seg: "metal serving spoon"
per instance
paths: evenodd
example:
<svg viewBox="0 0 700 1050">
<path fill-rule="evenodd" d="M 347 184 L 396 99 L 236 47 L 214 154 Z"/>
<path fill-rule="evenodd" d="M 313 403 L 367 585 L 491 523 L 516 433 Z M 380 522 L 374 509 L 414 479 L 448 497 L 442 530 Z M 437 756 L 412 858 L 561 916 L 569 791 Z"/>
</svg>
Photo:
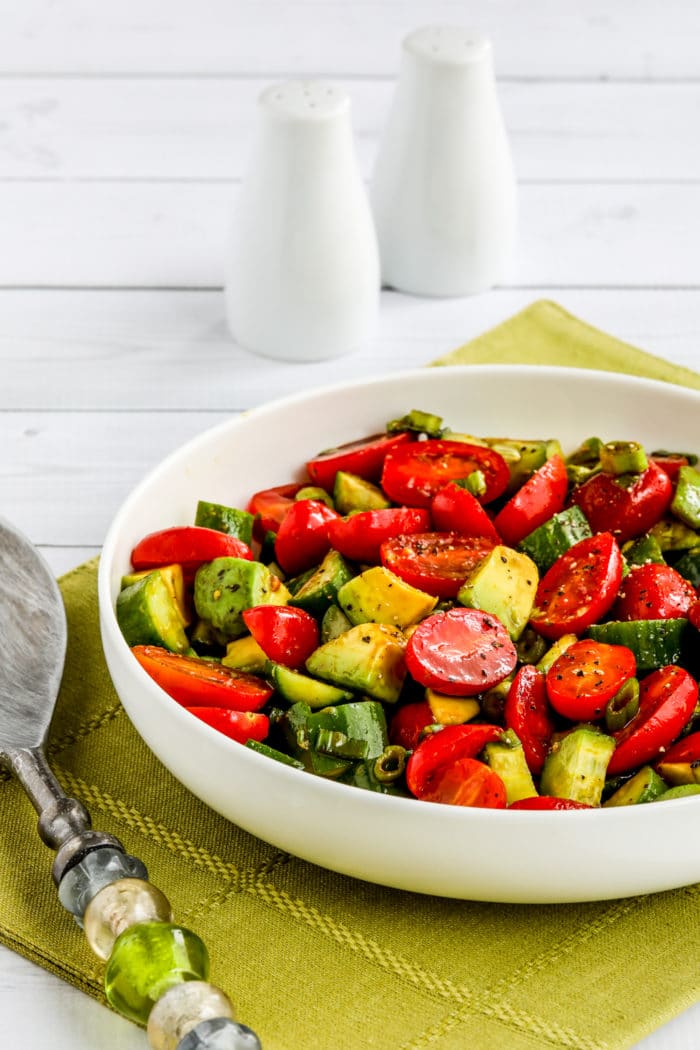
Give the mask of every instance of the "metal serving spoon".
<svg viewBox="0 0 700 1050">
<path fill-rule="evenodd" d="M 131 875 L 129 868 L 145 870 L 137 859 L 126 855 L 121 843 L 112 835 L 92 830 L 89 814 L 81 802 L 66 795 L 48 765 L 44 748 L 63 673 L 67 641 L 67 623 L 61 593 L 47 563 L 26 537 L 0 517 L 0 764 L 9 768 L 19 780 L 38 813 L 38 832 L 44 843 L 56 852 L 51 875 L 59 888 L 64 877 L 97 850 L 108 850 L 110 857 L 123 857 L 122 877 Z M 210 1046 L 239 1050 L 259 1050 L 260 1044 L 253 1031 L 229 1018 L 206 1013 L 199 1024 L 176 1028 L 184 1037 L 177 1042 L 177 1050 L 205 1050 Z M 84 909 L 70 908 L 59 890 L 62 902 L 80 919 Z M 111 878 L 103 878 L 97 890 L 120 877 L 119 873 Z M 81 904 L 87 905 L 90 895 L 83 892 Z"/>
</svg>

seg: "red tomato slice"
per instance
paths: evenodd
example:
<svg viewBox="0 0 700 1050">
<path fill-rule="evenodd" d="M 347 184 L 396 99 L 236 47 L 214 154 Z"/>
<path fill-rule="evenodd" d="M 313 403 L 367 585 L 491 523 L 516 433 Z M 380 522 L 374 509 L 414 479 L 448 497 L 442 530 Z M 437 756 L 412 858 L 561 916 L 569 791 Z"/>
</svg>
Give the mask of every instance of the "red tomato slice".
<svg viewBox="0 0 700 1050">
<path fill-rule="evenodd" d="M 420 508 L 399 507 L 358 512 L 348 517 L 337 518 L 328 522 L 328 535 L 331 546 L 347 558 L 365 563 L 380 563 L 380 546 L 386 541 L 398 536 L 424 532 L 430 528 L 431 522 L 429 511 Z"/>
<path fill-rule="evenodd" d="M 616 748 L 608 765 L 607 774 L 612 776 L 629 771 L 640 765 L 657 760 L 673 742 L 692 716 L 698 700 L 698 684 L 686 670 L 675 665 L 668 665 L 652 672 L 640 682 L 640 702 L 638 712 L 625 727 L 615 734 Z"/>
<path fill-rule="evenodd" d="M 504 719 L 506 727 L 513 730 L 522 744 L 528 766 L 533 773 L 537 774 L 541 772 L 549 749 L 554 728 L 551 711 L 547 698 L 545 674 L 532 665 L 523 665 L 516 674 L 507 696 L 504 708 Z"/>
<path fill-rule="evenodd" d="M 568 489 L 568 481 L 565 463 L 561 456 L 554 455 L 528 479 L 504 506 L 494 519 L 494 525 L 507 545 L 515 546 L 526 536 L 563 509 Z"/>
<path fill-rule="evenodd" d="M 508 808 L 518 810 L 545 811 L 583 809 L 592 809 L 592 806 L 574 800 L 549 796 L 533 796 L 513 802 Z"/>
<path fill-rule="evenodd" d="M 612 614 L 614 619 L 626 621 L 633 620 L 679 618 L 687 616 L 690 606 L 696 599 L 696 592 L 692 584 L 670 566 L 653 563 L 648 563 L 632 568 L 623 580 L 618 597 L 613 607 Z"/>
<path fill-rule="evenodd" d="M 576 642 L 557 658 L 548 671 L 546 677 L 546 691 L 552 707 L 560 714 L 573 721 L 594 721 L 604 717 L 606 704 L 636 672 L 636 661 L 633 652 L 624 646 L 584 639 Z"/>
<path fill-rule="evenodd" d="M 448 726 L 423 740 L 409 758 L 406 769 L 406 781 L 409 789 L 418 799 L 462 805 L 483 805 L 489 803 L 472 801 L 482 795 L 494 798 L 496 805 L 500 808 L 505 805 L 505 788 L 503 788 L 503 802 L 501 807 L 500 799 L 502 782 L 499 777 L 496 783 L 484 777 L 479 766 L 491 772 L 484 764 L 475 760 L 475 756 L 479 754 L 487 743 L 500 739 L 503 731 L 500 727 L 492 725 Z"/>
<path fill-rule="evenodd" d="M 671 454 L 667 455 L 655 455 L 651 457 L 653 462 L 667 473 L 672 482 L 676 482 L 681 466 L 687 466 L 689 462 L 688 457 L 678 454 Z"/>
<path fill-rule="evenodd" d="M 445 598 L 455 598 L 468 575 L 493 548 L 495 544 L 490 538 L 474 536 L 462 536 L 452 533 L 420 533 L 412 535 L 399 536 L 382 544 L 380 552 L 382 564 L 408 583 L 434 596 Z"/>
<path fill-rule="evenodd" d="M 693 627 L 700 631 L 700 599 L 691 605 L 688 611 L 688 618 Z"/>
<path fill-rule="evenodd" d="M 450 482 L 436 493 L 431 502 L 430 511 L 435 528 L 442 532 L 453 532 L 468 536 L 481 536 L 492 540 L 494 544 L 500 543 L 501 539 L 490 517 L 476 497 L 469 491 L 454 482 Z"/>
<path fill-rule="evenodd" d="M 294 504 L 294 498 L 303 486 L 299 484 L 286 484 L 257 492 L 250 499 L 245 509 L 256 516 L 255 535 L 261 541 L 268 530 L 276 533 L 289 508 Z"/>
<path fill-rule="evenodd" d="M 388 454 L 385 460 L 380 483 L 387 496 L 396 503 L 417 506 L 429 507 L 432 499 L 447 482 L 464 478 L 476 470 L 482 471 L 487 488 L 480 502 L 488 503 L 503 493 L 509 481 L 510 476 L 508 467 L 503 457 L 491 448 L 454 441 L 433 439 L 408 443 Z"/>
<path fill-rule="evenodd" d="M 497 618 L 476 609 L 455 608 L 448 611 L 433 614 L 420 623 L 409 639 L 406 650 L 406 667 L 417 682 L 448 695 L 469 696 L 487 690 L 511 673 L 517 662 L 517 653 L 505 627 Z"/>
<path fill-rule="evenodd" d="M 387 453 L 403 444 L 412 442 L 412 435 L 406 431 L 396 434 L 378 434 L 368 438 L 351 442 L 323 452 L 306 463 L 306 468 L 309 476 L 316 484 L 332 493 L 336 473 L 341 470 L 353 473 L 369 481 L 378 481 L 381 476 L 383 464 Z"/>
<path fill-rule="evenodd" d="M 320 563 L 330 548 L 330 541 L 328 537 L 328 525 L 330 521 L 339 518 L 338 514 L 321 501 L 311 500 L 300 500 L 292 504 L 279 527 L 275 543 L 275 556 L 284 572 L 294 576 Z"/>
<path fill-rule="evenodd" d="M 418 745 L 421 734 L 425 727 L 434 723 L 432 711 L 427 701 L 406 704 L 398 708 L 389 723 L 388 732 L 390 744 L 399 745 L 409 750 L 414 750 Z"/>
<path fill-rule="evenodd" d="M 245 711 L 228 710 L 217 707 L 194 707 L 186 709 L 213 728 L 239 743 L 244 744 L 249 740 L 264 741 L 269 733 L 269 719 L 265 714 Z"/>
<path fill-rule="evenodd" d="M 216 530 L 199 526 L 176 526 L 151 533 L 138 542 L 132 552 L 131 558 L 134 571 L 140 571 L 176 563 L 181 564 L 185 573 L 190 574 L 202 564 L 219 557 L 234 557 L 252 560 L 253 556 L 251 549 L 245 543 L 233 536 Z"/>
<path fill-rule="evenodd" d="M 143 668 L 169 696 L 185 707 L 212 706 L 239 711 L 258 711 L 273 694 L 272 688 L 263 680 L 253 675 L 235 671 L 215 662 L 170 652 L 157 646 L 142 645 L 132 648 L 132 652 Z"/>
<path fill-rule="evenodd" d="M 290 606 L 260 605 L 243 611 L 242 617 L 250 633 L 271 661 L 296 669 L 302 667 L 306 660 L 319 645 L 319 628 L 313 617 L 304 610 Z"/>
<path fill-rule="evenodd" d="M 700 762 L 700 731 L 697 731 L 679 740 L 664 752 L 662 758 L 664 763 L 691 763 Z"/>
<path fill-rule="evenodd" d="M 628 488 L 625 484 L 624 477 L 619 478 L 611 474 L 601 473 L 593 476 L 573 491 L 569 502 L 578 505 L 586 517 L 593 532 L 610 532 L 622 543 L 647 531 L 659 520 L 668 508 L 673 494 L 673 486 L 667 473 L 651 460 L 648 466 Z"/>
<path fill-rule="evenodd" d="M 531 619 L 532 627 L 546 638 L 554 640 L 569 632 L 579 634 L 601 619 L 610 608 L 616 596 L 622 576 L 622 560 L 618 544 L 609 532 L 582 539 L 556 560 L 539 583 Z"/>
<path fill-rule="evenodd" d="M 431 793 L 421 796 L 424 801 L 478 808 L 505 809 L 507 794 L 504 782 L 497 773 L 476 759 L 462 758 L 444 770 L 442 777 L 435 784 Z"/>
</svg>

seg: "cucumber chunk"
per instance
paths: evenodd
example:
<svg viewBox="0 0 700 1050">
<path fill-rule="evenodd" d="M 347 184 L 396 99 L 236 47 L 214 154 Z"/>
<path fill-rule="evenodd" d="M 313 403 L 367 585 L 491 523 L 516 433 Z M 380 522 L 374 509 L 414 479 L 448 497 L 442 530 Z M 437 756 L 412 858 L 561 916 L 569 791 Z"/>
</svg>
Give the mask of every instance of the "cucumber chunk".
<svg viewBox="0 0 700 1050">
<path fill-rule="evenodd" d="M 608 764 L 615 748 L 615 741 L 610 737 L 587 726 L 579 726 L 553 745 L 545 760 L 540 783 L 540 794 L 566 798 L 593 806 L 600 804 Z"/>
<path fill-rule="evenodd" d="M 634 653 L 638 672 L 650 671 L 666 665 L 678 663 L 682 658 L 684 637 L 688 621 L 684 618 L 628 621 L 611 621 L 591 626 L 587 633 L 588 637 L 601 642 L 625 646 Z"/>
<path fill-rule="evenodd" d="M 128 645 L 156 645 L 174 652 L 184 652 L 189 649 L 189 643 L 178 606 L 168 585 L 161 573 L 157 570 L 148 574 L 122 590 L 117 597 L 116 608 L 117 621 Z"/>
<path fill-rule="evenodd" d="M 528 535 L 517 546 L 534 561 L 542 575 L 549 569 L 556 559 L 579 541 L 592 535 L 591 529 L 585 516 L 578 506 L 574 505 L 569 508 L 556 514 Z"/>
</svg>

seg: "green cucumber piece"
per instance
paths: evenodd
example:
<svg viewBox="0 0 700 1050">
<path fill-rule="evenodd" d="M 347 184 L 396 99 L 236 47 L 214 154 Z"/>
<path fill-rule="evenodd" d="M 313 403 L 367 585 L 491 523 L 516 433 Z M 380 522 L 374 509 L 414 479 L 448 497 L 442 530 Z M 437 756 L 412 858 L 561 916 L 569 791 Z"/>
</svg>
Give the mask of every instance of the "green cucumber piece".
<svg viewBox="0 0 700 1050">
<path fill-rule="evenodd" d="M 673 566 L 675 570 L 697 588 L 700 588 L 700 546 L 685 553 L 675 562 Z"/>
<path fill-rule="evenodd" d="M 321 708 L 339 704 L 352 700 L 355 695 L 351 692 L 310 677 L 292 669 L 268 660 L 265 665 L 264 672 L 279 694 L 291 704 L 302 702 L 306 704 L 311 708 Z"/>
<path fill-rule="evenodd" d="M 297 606 L 316 616 L 322 615 L 336 600 L 339 589 L 352 579 L 353 573 L 340 553 L 331 549 L 326 555 L 320 565 L 313 569 L 302 580 L 301 584 L 292 590 L 291 605 Z"/>
<path fill-rule="evenodd" d="M 236 537 L 249 546 L 252 540 L 254 516 L 246 511 L 220 504 L 200 500 L 197 505 L 194 525 L 210 528 Z"/>
<path fill-rule="evenodd" d="M 312 715 L 311 709 L 306 703 L 296 703 L 275 720 L 277 727 L 281 729 L 293 757 L 303 765 L 304 769 L 317 775 L 332 779 L 338 779 L 349 769 L 352 763 L 350 759 L 318 753 L 312 746 L 308 722 Z"/>
<path fill-rule="evenodd" d="M 185 632 L 181 615 L 171 590 L 160 572 L 156 570 L 121 590 L 116 600 L 116 615 L 119 626 L 129 646 L 142 645 L 156 645 L 174 652 L 184 652 L 189 649 L 189 641 Z"/>
<path fill-rule="evenodd" d="M 667 785 L 658 773 L 650 766 L 644 766 L 633 776 L 627 780 L 603 803 L 603 807 L 614 807 L 651 802 L 657 800 L 667 789 Z"/>
<path fill-rule="evenodd" d="M 518 544 L 518 548 L 528 555 L 535 563 L 540 573 L 544 574 L 558 557 L 579 541 L 592 535 L 588 521 L 578 506 L 574 506 L 557 513 L 527 536 Z"/>
<path fill-rule="evenodd" d="M 638 671 L 650 671 L 666 665 L 678 663 L 682 658 L 684 637 L 688 621 L 684 618 L 628 621 L 611 621 L 591 626 L 587 632 L 588 637 L 601 642 L 625 646 L 634 653 Z"/>
<path fill-rule="evenodd" d="M 630 541 L 623 546 L 622 550 L 626 563 L 630 566 L 639 566 L 651 563 L 658 564 L 666 564 L 661 548 L 655 536 L 647 534 L 637 539 Z"/>
<path fill-rule="evenodd" d="M 234 557 L 220 557 L 202 565 L 196 572 L 194 587 L 194 602 L 198 615 L 209 622 L 229 639 L 235 638 L 246 631 L 241 615 L 243 611 L 254 606 L 267 604 L 286 605 L 290 596 L 284 584 L 262 563 Z"/>
<path fill-rule="evenodd" d="M 305 768 L 303 763 L 297 759 L 276 749 L 265 743 L 250 739 L 246 742 L 245 746 L 256 752 L 281 763 L 288 766 L 302 770 Z"/>
<path fill-rule="evenodd" d="M 443 419 L 435 414 L 412 408 L 407 414 L 400 418 L 387 423 L 386 430 L 389 434 L 405 431 L 412 431 L 418 433 L 423 433 L 430 438 L 439 438 L 443 436 Z"/>
<path fill-rule="evenodd" d="M 355 760 L 377 759 L 388 745 L 387 724 L 382 704 L 372 700 L 363 700 L 325 708 L 310 715 L 306 723 L 312 748 L 321 752 Z"/>
<path fill-rule="evenodd" d="M 675 492 L 670 507 L 671 512 L 685 524 L 694 530 L 700 528 L 700 472 L 690 465 L 680 467 Z"/>
<path fill-rule="evenodd" d="M 670 801 L 675 799 L 693 795 L 700 795 L 700 784 L 685 784 L 678 785 L 669 789 L 655 799 L 656 802 Z"/>
</svg>

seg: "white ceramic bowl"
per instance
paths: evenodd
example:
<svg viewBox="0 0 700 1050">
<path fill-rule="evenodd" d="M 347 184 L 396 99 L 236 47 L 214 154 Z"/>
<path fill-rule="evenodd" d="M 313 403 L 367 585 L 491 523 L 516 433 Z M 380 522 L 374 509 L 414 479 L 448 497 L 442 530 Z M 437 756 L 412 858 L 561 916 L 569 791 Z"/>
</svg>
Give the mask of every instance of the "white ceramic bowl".
<svg viewBox="0 0 700 1050">
<path fill-rule="evenodd" d="M 119 511 L 105 541 L 99 572 L 101 630 L 108 666 L 120 699 L 140 735 L 168 769 L 205 803 L 246 830 L 302 858 L 349 875 L 402 889 L 468 899 L 516 902 L 556 902 L 606 899 L 664 890 L 700 880 L 700 803 L 696 798 L 607 810 L 556 812 L 516 812 L 461 808 L 380 795 L 318 778 L 267 759 L 227 739 L 179 707 L 141 669 L 122 638 L 114 613 L 115 599 L 135 541 L 156 528 L 192 523 L 198 498 L 242 506 L 253 491 L 301 477 L 304 461 L 321 449 L 381 430 L 386 422 L 416 407 L 442 414 L 449 426 L 477 434 L 560 439 L 566 451 L 593 433 L 607 439 L 638 439 L 648 446 L 698 451 L 699 394 L 680 387 L 606 373 L 533 367 L 478 366 L 425 369 L 317 391 L 275 402 L 210 430 L 172 454 L 138 486 Z"/>
</svg>

